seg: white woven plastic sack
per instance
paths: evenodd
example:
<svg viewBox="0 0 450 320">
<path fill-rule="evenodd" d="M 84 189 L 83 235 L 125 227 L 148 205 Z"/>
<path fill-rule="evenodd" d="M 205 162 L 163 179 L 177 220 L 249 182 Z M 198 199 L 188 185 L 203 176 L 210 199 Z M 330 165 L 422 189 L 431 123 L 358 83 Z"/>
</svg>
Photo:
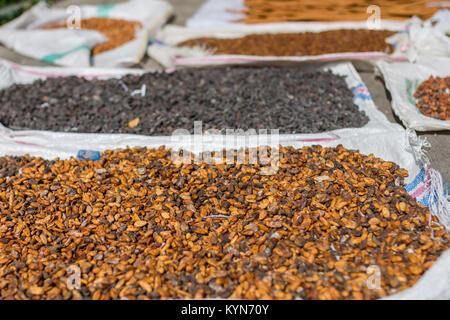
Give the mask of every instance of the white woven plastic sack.
<svg viewBox="0 0 450 320">
<path fill-rule="evenodd" d="M 441 27 L 431 25 L 433 20 L 423 22 L 416 17 L 413 17 L 407 25 L 408 33 L 410 40 L 410 44 L 407 52 L 408 60 L 414 62 L 424 58 L 441 57 L 450 57 L 450 38 L 446 36 L 446 35 L 442 29 L 444 25 L 442 22 L 442 17 L 437 21 L 441 21 Z"/>
<path fill-rule="evenodd" d="M 439 29 L 441 32 L 446 33 L 450 33 L 450 10 L 446 9 L 442 9 L 435 13 L 431 19 L 429 20 L 435 24 L 435 28 Z"/>
<path fill-rule="evenodd" d="M 387 88 L 390 92 L 392 97 L 392 107 L 394 112 L 406 126 L 415 130 L 422 131 L 450 130 L 450 121 L 436 119 L 423 115 L 416 106 L 416 101 L 414 94 L 420 83 L 426 80 L 431 76 L 447 77 L 450 76 L 450 57 L 448 58 L 436 58 L 428 59 L 422 58 L 414 64 L 406 62 L 394 63 L 379 62 L 377 66 L 383 77 Z"/>
<path fill-rule="evenodd" d="M 244 5 L 243 0 L 207 0 L 197 11 L 192 17 L 187 20 L 186 26 L 190 28 L 205 27 L 205 28 L 235 25 L 246 25 L 243 23 L 237 21 L 246 16 L 238 12 L 244 9 Z"/>
<path fill-rule="evenodd" d="M 184 47 L 180 48 L 176 45 L 183 41 L 201 37 L 230 38 L 238 38 L 249 34 L 317 32 L 340 29 L 367 29 L 367 22 L 331 22 L 327 23 L 315 22 L 291 22 L 287 23 L 275 23 L 248 25 L 234 25 L 212 28 L 191 28 L 169 25 L 157 33 L 155 42 L 149 46 L 148 54 L 157 61 L 167 68 L 179 66 L 201 66 L 281 62 L 298 63 L 316 61 L 332 61 L 358 59 L 386 59 L 396 61 L 403 61 L 407 59 L 407 51 L 409 47 L 409 38 L 399 33 L 388 38 L 388 42 L 394 44 L 395 48 L 394 53 L 390 54 L 383 52 L 355 52 L 326 54 L 315 56 L 291 56 L 287 57 L 269 56 L 234 55 L 226 54 L 214 55 L 214 53 L 199 47 L 190 48 Z M 405 32 L 406 22 L 381 21 L 381 29 L 399 32 Z"/>
<path fill-rule="evenodd" d="M 43 30 L 42 27 L 53 24 L 63 24 L 72 19 L 77 12 L 59 8 L 49 8 L 46 4 L 41 2 L 13 21 L 0 28 L 0 40 L 4 45 L 21 54 L 50 63 L 66 66 L 81 67 L 87 67 L 92 65 L 98 67 L 112 67 L 129 66 L 140 62 L 146 51 L 148 39 L 155 34 L 159 27 L 164 24 L 173 11 L 172 6 L 164 0 L 131 0 L 123 3 L 98 6 L 87 5 L 79 6 L 80 20 L 96 17 L 113 18 L 138 21 L 142 24 L 143 28 L 136 31 L 136 39 L 128 42 L 121 46 L 94 56 L 92 61 L 90 57 L 92 47 L 107 40 L 105 36 L 98 32 L 87 30 L 67 29 Z"/>
<path fill-rule="evenodd" d="M 372 154 L 385 160 L 394 162 L 407 170 L 410 176 L 406 180 L 405 188 L 419 202 L 430 207 L 430 211 L 438 216 L 440 222 L 450 230 L 450 210 L 448 200 L 444 194 L 439 174 L 430 167 L 423 150 L 425 142 L 417 138 L 414 132 L 405 132 L 400 125 L 390 123 L 381 112 L 377 110 L 366 88 L 350 63 L 344 63 L 325 66 L 335 73 L 346 75 L 346 80 L 350 87 L 354 87 L 355 103 L 370 116 L 370 121 L 365 127 L 342 129 L 316 134 L 303 134 L 281 135 L 278 142 L 282 145 L 299 148 L 319 144 L 325 147 L 331 147 L 341 144 L 346 148 L 359 150 L 364 154 Z M 140 146 L 157 147 L 164 145 L 169 148 L 177 149 L 181 148 L 192 151 L 217 151 L 223 149 L 223 136 L 149 136 L 125 134 L 99 134 L 61 133 L 45 131 L 14 131 L 0 126 L 0 155 L 21 155 L 28 154 L 49 159 L 57 157 L 64 159 L 75 157 L 80 150 L 103 151 L 109 149 L 113 149 Z M 119 77 L 128 73 L 140 74 L 142 70 L 72 69 L 44 68 L 19 66 L 3 60 L 0 64 L 0 89 L 15 83 L 27 83 L 47 77 L 75 75 L 91 78 L 104 78 Z M 392 297 L 397 298 L 432 299 L 450 299 L 450 252 L 446 252 L 425 274 L 417 285 Z M 262 144 L 257 136 L 225 137 L 233 141 L 236 148 L 243 146 L 251 148 Z"/>
<path fill-rule="evenodd" d="M 50 20 L 53 16 L 44 3 L 39 3 L 16 19 L 0 28 L 0 42 L 11 49 L 23 55 L 31 57 L 35 59 L 51 63 L 56 63 L 65 66 L 71 66 L 86 67 L 90 66 L 90 52 L 92 47 L 107 40 L 106 37 L 98 32 L 86 30 L 72 30 L 68 29 L 50 30 L 28 29 L 28 25 L 46 18 Z"/>
</svg>

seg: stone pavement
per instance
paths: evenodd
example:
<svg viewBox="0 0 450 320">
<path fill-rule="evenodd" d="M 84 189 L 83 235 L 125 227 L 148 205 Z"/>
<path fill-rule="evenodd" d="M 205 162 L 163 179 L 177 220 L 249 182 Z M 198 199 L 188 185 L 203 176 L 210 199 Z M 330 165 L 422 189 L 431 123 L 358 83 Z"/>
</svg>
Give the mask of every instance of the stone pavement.
<svg viewBox="0 0 450 320">
<path fill-rule="evenodd" d="M 420 137 L 425 137 L 431 144 L 432 146 L 428 153 L 432 167 L 440 171 L 444 181 L 447 180 L 450 186 L 450 132 L 441 131 L 441 132 L 418 133 Z M 392 112 L 389 94 L 386 90 L 381 79 L 376 77 L 374 72 L 374 68 L 371 64 L 364 62 L 354 62 L 355 66 L 369 90 L 376 104 L 379 108 L 387 117 L 392 122 L 401 124 L 401 122 Z M 171 23 L 180 25 L 184 25 L 186 21 L 202 4 L 206 0 L 167 0 L 174 6 L 175 16 Z M 48 64 L 30 58 L 19 55 L 0 45 L 0 57 L 4 58 L 17 63 L 36 66 L 44 66 Z M 66 0 L 58 3 L 56 6 L 63 7 L 74 4 L 82 5 L 83 4 L 101 4 L 121 2 L 117 0 Z M 147 70 L 156 70 L 162 68 L 156 62 L 146 57 L 140 66 Z"/>
</svg>

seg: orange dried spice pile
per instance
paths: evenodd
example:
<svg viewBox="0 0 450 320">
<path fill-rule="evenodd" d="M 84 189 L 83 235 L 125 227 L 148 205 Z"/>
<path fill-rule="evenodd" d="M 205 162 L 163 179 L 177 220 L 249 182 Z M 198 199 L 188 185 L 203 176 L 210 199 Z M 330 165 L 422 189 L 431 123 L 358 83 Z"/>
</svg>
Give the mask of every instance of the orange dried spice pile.
<svg viewBox="0 0 450 320">
<path fill-rule="evenodd" d="M 261 175 L 259 165 L 222 164 L 218 165 L 173 163 L 168 149 L 133 149 L 106 151 L 100 161 L 64 160 L 45 161 L 39 158 L 23 157 L 22 161 L 12 162 L 22 167 L 15 169 L 16 175 L 0 177 L 0 299 L 136 299 L 201 298 L 278 299 L 375 299 L 398 292 L 412 286 L 449 245 L 450 235 L 434 221 L 428 227 L 429 211 L 410 197 L 401 185 L 407 173 L 395 164 L 342 147 L 328 148 L 313 146 L 300 149 L 280 148 L 279 170 L 273 175 Z M 367 272 L 372 265 L 380 269 L 380 289 L 372 289 L 366 282 L 373 275 Z M 68 286 L 68 281 L 73 285 L 76 268 L 80 268 L 80 288 Z"/>
<path fill-rule="evenodd" d="M 260 23 L 290 21 L 354 21 L 367 20 L 370 16 L 374 14 L 374 10 L 367 12 L 369 6 L 376 5 L 379 7 L 381 19 L 396 20 L 405 20 L 410 18 L 415 15 L 424 20 L 431 18 L 436 11 L 446 6 L 434 7 L 426 5 L 437 1 L 431 0 L 379 0 L 375 2 L 370 0 L 350 0 L 328 1 L 306 0 L 245 0 L 244 4 L 246 8 L 237 12 L 246 15 L 240 21 L 250 24 L 253 23 Z M 229 11 L 236 12 L 234 9 Z M 446 8 L 450 8 L 447 4 Z"/>
<path fill-rule="evenodd" d="M 93 55 L 96 55 L 116 48 L 130 41 L 135 39 L 135 34 L 137 30 L 142 28 L 142 24 L 137 21 L 131 21 L 122 19 L 100 18 L 90 18 L 81 20 L 81 29 L 85 29 L 97 31 L 102 33 L 107 37 L 108 41 L 95 46 L 92 51 Z M 66 28 L 66 24 L 58 24 L 44 27 L 44 29 L 57 29 Z"/>
<path fill-rule="evenodd" d="M 198 46 L 213 51 L 215 55 L 222 54 L 231 54 L 264 56 L 310 56 L 334 53 L 355 52 L 378 52 L 393 53 L 394 47 L 390 44 L 386 43 L 386 38 L 394 34 L 392 31 L 380 30 L 366 30 L 362 29 L 356 30 L 344 29 L 317 32 L 264 34 L 254 34 L 248 35 L 238 38 L 211 38 L 207 37 L 188 40 L 178 44 L 179 47 L 193 47 Z"/>
<path fill-rule="evenodd" d="M 418 100 L 416 105 L 424 115 L 441 120 L 450 120 L 450 77 L 435 77 L 431 76 L 429 79 L 421 83 L 413 96 Z"/>
</svg>

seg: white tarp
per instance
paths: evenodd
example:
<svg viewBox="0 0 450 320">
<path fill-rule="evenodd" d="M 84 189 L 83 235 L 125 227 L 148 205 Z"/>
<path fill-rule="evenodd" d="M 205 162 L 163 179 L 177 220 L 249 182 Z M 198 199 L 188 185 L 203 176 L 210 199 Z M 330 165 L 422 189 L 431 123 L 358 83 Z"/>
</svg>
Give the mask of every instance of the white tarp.
<svg viewBox="0 0 450 320">
<path fill-rule="evenodd" d="M 246 15 L 238 13 L 245 8 L 242 0 L 207 0 L 192 17 L 187 20 L 186 25 L 188 27 L 204 27 L 206 28 L 224 26 L 236 24 L 237 25 L 243 25 L 245 24 L 237 21 Z"/>
<path fill-rule="evenodd" d="M 430 21 L 423 22 L 414 16 L 408 24 L 408 34 L 410 39 L 411 39 L 407 54 L 409 61 L 414 62 L 423 58 L 442 57 L 450 58 L 450 38 L 446 36 L 442 29 L 433 26 Z"/>
<path fill-rule="evenodd" d="M 286 62 L 295 63 L 317 61 L 330 61 L 356 59 L 386 59 L 396 61 L 406 61 L 409 48 L 409 37 L 406 31 L 407 24 L 404 22 L 380 21 L 380 29 L 399 32 L 388 38 L 388 42 L 394 44 L 395 48 L 394 53 L 390 54 L 383 52 L 355 52 L 326 54 L 314 56 L 258 56 L 222 54 L 216 55 L 212 52 L 199 47 L 190 48 L 184 47 L 177 47 L 177 44 L 184 41 L 201 37 L 228 38 L 238 38 L 250 34 L 320 32 L 339 29 L 367 29 L 367 22 L 297 22 L 275 23 L 248 25 L 233 25 L 221 27 L 202 28 L 204 27 L 190 28 L 172 25 L 167 26 L 157 33 L 155 42 L 149 47 L 148 52 L 150 56 L 167 68 L 178 66 L 201 66 L 235 64 L 267 63 L 276 62 Z"/>
<path fill-rule="evenodd" d="M 370 118 L 370 122 L 362 128 L 350 128 L 315 134 L 280 135 L 279 143 L 286 146 L 293 146 L 297 148 L 318 144 L 331 147 L 340 144 L 347 148 L 360 150 L 363 154 L 372 154 L 385 160 L 394 162 L 408 170 L 410 176 L 406 180 L 405 188 L 417 201 L 430 207 L 430 211 L 450 230 L 450 209 L 448 199 L 444 194 L 440 175 L 430 167 L 423 150 L 425 143 L 412 132 L 406 132 L 400 125 L 390 123 L 382 113 L 377 110 L 366 88 L 350 63 L 342 63 L 325 66 L 337 74 L 346 75 L 347 84 L 354 89 L 354 101 L 361 109 L 366 111 Z M 157 147 L 162 146 L 198 151 L 198 146 L 191 143 L 200 141 L 192 136 L 149 136 L 125 134 L 98 134 L 64 133 L 31 130 L 23 131 L 15 131 L 2 127 L 0 131 L 0 155 L 20 155 L 27 154 L 51 159 L 58 157 L 62 159 L 75 157 L 79 150 L 88 150 L 103 151 L 107 149 L 113 149 L 138 146 Z M 0 89 L 15 83 L 27 83 L 47 77 L 75 75 L 91 78 L 105 78 L 116 77 L 129 73 L 140 74 L 141 70 L 73 69 L 43 68 L 19 66 L 0 59 Z M 450 299 L 450 253 L 446 252 L 425 274 L 417 285 L 392 297 L 397 298 L 434 299 Z M 199 136 L 203 151 L 222 150 L 223 136 Z M 239 137 L 226 137 L 234 142 L 236 147 L 253 147 L 259 145 L 257 137 Z"/>
<path fill-rule="evenodd" d="M 435 27 L 440 30 L 444 33 L 450 33 L 450 10 L 446 9 L 442 9 L 435 13 L 431 19 L 429 20 L 434 23 L 435 23 Z"/>
<path fill-rule="evenodd" d="M 131 0 L 127 2 L 98 6 L 86 5 L 78 7 L 81 20 L 96 17 L 131 20 L 140 22 L 143 28 L 136 31 L 136 38 L 114 49 L 93 56 L 91 63 L 90 55 L 92 47 L 107 40 L 105 36 L 98 32 L 90 30 L 64 29 L 46 30 L 41 28 L 52 24 L 65 23 L 73 18 L 77 14 L 76 10 L 69 10 L 57 8 L 50 8 L 43 2 L 39 3 L 16 19 L 0 28 L 0 42 L 19 53 L 46 62 L 65 66 L 82 67 L 88 67 L 92 64 L 97 67 L 107 67 L 128 66 L 138 63 L 145 54 L 149 37 L 153 36 L 160 26 L 164 24 L 173 11 L 172 6 L 164 0 Z"/>
</svg>

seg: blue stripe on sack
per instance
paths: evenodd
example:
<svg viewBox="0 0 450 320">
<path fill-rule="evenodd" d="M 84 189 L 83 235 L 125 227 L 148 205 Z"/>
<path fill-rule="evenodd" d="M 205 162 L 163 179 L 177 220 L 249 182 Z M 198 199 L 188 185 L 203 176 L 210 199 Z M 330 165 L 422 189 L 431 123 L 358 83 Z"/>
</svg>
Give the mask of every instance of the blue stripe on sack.
<svg viewBox="0 0 450 320">
<path fill-rule="evenodd" d="M 44 56 L 41 60 L 48 63 L 55 64 L 56 60 L 58 60 L 64 57 L 77 51 L 85 49 L 90 51 L 91 48 L 86 44 L 82 44 L 84 45 L 81 45 L 68 51 L 61 53 L 57 53 L 51 54 Z"/>
<path fill-rule="evenodd" d="M 357 85 L 353 90 L 354 93 L 357 89 L 358 89 L 362 87 L 363 87 L 365 86 L 361 83 Z"/>
<path fill-rule="evenodd" d="M 447 186 L 446 188 L 447 182 L 447 181 L 446 179 L 443 183 L 444 194 L 446 195 L 450 195 L 450 191 L 446 191 L 450 189 L 450 186 Z"/>
<path fill-rule="evenodd" d="M 110 12 L 115 6 L 115 4 L 105 4 L 107 5 L 99 6 L 97 9 L 97 17 L 109 18 Z"/>
<path fill-rule="evenodd" d="M 366 100 L 372 100 L 371 96 L 367 94 L 361 93 L 357 93 L 359 94 L 355 95 L 353 100 L 355 100 L 359 98 L 359 99 Z"/>
<path fill-rule="evenodd" d="M 356 91 L 361 88 L 365 88 L 364 84 L 362 83 L 358 84 L 357 87 L 356 85 L 352 91 L 352 92 L 354 95 Z"/>
<path fill-rule="evenodd" d="M 438 196 L 437 191 L 434 192 L 433 203 L 439 202 L 438 201 L 439 197 Z"/>
<path fill-rule="evenodd" d="M 362 88 L 368 90 L 366 86 L 362 83 L 359 83 L 352 91 L 352 92 L 354 95 L 354 101 L 359 98 L 359 99 L 366 100 L 372 100 L 370 93 L 362 93 L 364 92 L 356 93 L 355 95 L 355 93 L 357 90 Z"/>
<path fill-rule="evenodd" d="M 423 182 L 423 181 L 425 177 L 425 171 L 423 167 L 419 173 L 412 182 L 407 185 L 404 187 L 407 192 L 409 193 L 417 187 L 419 183 Z"/>
<path fill-rule="evenodd" d="M 166 43 L 157 39 L 151 39 L 148 41 L 148 45 L 156 44 L 161 45 L 166 45 Z"/>
<path fill-rule="evenodd" d="M 418 202 L 426 207 L 429 207 L 429 203 L 430 195 L 432 193 L 427 193 L 427 194 L 423 199 L 419 200 L 418 201 Z"/>
<path fill-rule="evenodd" d="M 433 198 L 432 196 L 432 192 L 428 192 L 425 197 L 416 201 L 427 207 L 430 207 L 431 204 L 434 203 L 438 202 L 438 195 L 436 191 L 433 192 Z"/>
</svg>

